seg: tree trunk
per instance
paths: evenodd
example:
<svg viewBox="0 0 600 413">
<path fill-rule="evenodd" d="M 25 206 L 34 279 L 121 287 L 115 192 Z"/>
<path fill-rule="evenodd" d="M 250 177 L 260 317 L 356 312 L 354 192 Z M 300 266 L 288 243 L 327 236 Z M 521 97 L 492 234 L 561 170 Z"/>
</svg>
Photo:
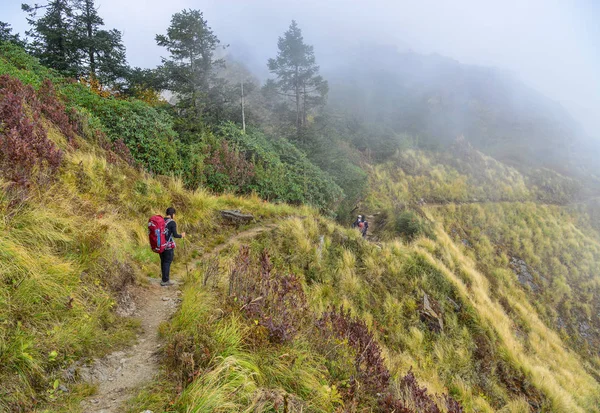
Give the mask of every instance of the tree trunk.
<svg viewBox="0 0 600 413">
<path fill-rule="evenodd" d="M 254 216 L 251 214 L 244 214 L 240 212 L 242 211 L 236 210 L 220 210 L 221 217 L 229 222 L 234 223 L 248 223 L 254 220 Z"/>
<path fill-rule="evenodd" d="M 193 51 L 190 51 L 190 62 L 191 68 L 192 78 L 190 79 L 192 88 L 192 103 L 194 110 L 194 111 L 198 116 L 198 111 L 196 99 L 196 90 L 195 77 L 194 56 Z"/>
<path fill-rule="evenodd" d="M 91 1 L 87 0 L 86 3 L 86 18 L 88 41 L 88 52 L 90 63 L 90 75 L 96 78 L 95 50 L 93 46 L 93 29 L 91 19 L 91 13 L 90 9 L 93 5 Z"/>
<path fill-rule="evenodd" d="M 244 97 L 244 81 L 242 77 L 241 84 L 241 101 L 242 119 L 243 133 L 245 134 L 246 129 L 245 116 Z"/>
<path fill-rule="evenodd" d="M 62 60 L 61 65 L 63 66 L 58 70 L 66 71 L 68 67 L 67 59 L 66 44 L 65 35 L 66 37 L 66 28 L 63 27 L 62 21 L 63 13 L 65 5 L 64 2 L 61 2 L 57 13 L 58 19 L 57 27 L 60 34 L 59 43 L 58 41 L 59 54 Z"/>
<path fill-rule="evenodd" d="M 298 73 L 299 69 L 298 66 L 296 66 L 294 83 L 295 85 L 296 108 L 296 121 L 297 133 L 299 137 L 300 131 L 300 98 L 299 81 L 299 77 Z"/>
<path fill-rule="evenodd" d="M 306 85 L 304 82 L 303 87 L 303 109 L 302 126 L 306 127 L 307 121 L 307 112 L 306 103 L 307 99 L 306 90 Z"/>
</svg>

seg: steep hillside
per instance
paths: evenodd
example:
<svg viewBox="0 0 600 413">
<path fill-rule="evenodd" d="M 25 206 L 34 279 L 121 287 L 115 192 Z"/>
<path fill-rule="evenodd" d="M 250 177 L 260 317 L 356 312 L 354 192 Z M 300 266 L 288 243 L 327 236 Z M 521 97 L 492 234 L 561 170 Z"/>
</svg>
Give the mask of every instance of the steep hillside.
<svg viewBox="0 0 600 413">
<path fill-rule="evenodd" d="M 563 340 L 579 350 L 584 357 L 588 357 L 596 375 L 600 370 L 598 354 L 600 349 L 599 322 L 600 304 L 597 298 L 600 291 L 600 281 L 597 277 L 600 247 L 598 234 L 579 227 L 578 214 L 569 209 L 556 206 L 542 206 L 531 203 L 491 204 L 438 207 L 432 208 L 432 215 L 442 222 L 447 232 L 451 234 L 457 243 L 461 243 L 466 254 L 477 260 L 478 266 L 489 278 L 499 298 L 518 295 L 522 290 L 536 308 L 548 326 L 560 333 Z M 513 311 L 509 305 L 506 311 Z"/>
<path fill-rule="evenodd" d="M 3 45 L 0 52 L 0 227 L 6 236 L 0 262 L 0 410 L 20 412 L 39 411 L 93 411 L 116 399 L 111 411 L 200 412 L 449 412 L 600 411 L 600 373 L 596 263 L 600 246 L 590 193 L 580 182 L 547 169 L 535 168 L 524 174 L 458 141 L 446 152 L 406 150 L 391 155 L 384 163 L 362 165 L 369 177 L 369 191 L 360 207 L 374 215 L 374 234 L 369 240 L 327 217 L 342 196 L 340 187 L 289 140 L 270 140 L 257 130 L 243 133 L 232 123 L 199 132 L 201 140 L 176 132 L 168 109 L 139 100 L 103 94 L 93 88 L 58 76 L 15 47 Z M 133 301 L 151 296 L 158 301 L 158 257 L 147 247 L 146 219 L 172 205 L 178 210 L 177 222 L 190 236 L 178 247 L 174 275 L 181 283 L 181 302 L 174 298 L 173 317 L 166 322 L 126 311 Z M 107 386 L 90 381 L 84 365 L 103 356 L 115 360 L 141 342 L 140 328 L 155 328 L 157 359 L 149 372 L 157 373 L 114 397 Z M 245 226 L 228 223 L 218 211 L 235 208 L 254 215 L 255 220 Z M 177 286 L 166 298 L 177 297 Z"/>
<path fill-rule="evenodd" d="M 542 343 L 558 342 L 579 354 L 583 368 L 597 380 L 600 372 L 600 342 L 597 337 L 599 308 L 597 300 L 599 283 L 596 266 L 600 235 L 593 201 L 579 200 L 583 188 L 573 180 L 549 171 L 543 172 L 545 179 L 534 179 L 474 151 L 445 154 L 409 151 L 401 154 L 386 163 L 372 168 L 370 186 L 372 190 L 364 205 L 366 210 L 374 213 L 375 236 L 385 240 L 400 237 L 410 241 L 426 236 L 436 245 L 445 240 L 452 240 L 453 248 L 472 261 L 472 265 L 488 280 L 490 301 L 497 302 L 509 317 L 516 336 L 529 351 Z M 533 325 L 539 323 L 550 335 L 541 341 Z M 470 277 L 463 282 L 471 284 Z"/>
<path fill-rule="evenodd" d="M 103 148 L 125 156 L 130 164 L 144 168 L 152 173 L 178 176 L 188 190 L 201 186 L 216 192 L 231 192 L 243 195 L 255 193 L 265 199 L 296 204 L 310 204 L 324 211 L 333 211 L 345 194 L 329 175 L 310 161 L 305 154 L 285 139 L 268 140 L 258 128 L 250 128 L 244 133 L 234 123 L 222 122 L 211 129 L 207 124 L 195 130 L 177 130 L 184 121 L 176 116 L 174 109 L 164 102 L 152 100 L 148 102 L 100 89 L 96 86 L 62 77 L 57 72 L 47 68 L 13 44 L 0 42 L 0 75 L 6 74 L 33 88 L 57 95 L 61 107 L 47 108 L 57 113 L 45 116 L 56 116 L 61 128 L 69 128 L 68 137 L 75 132 L 89 141 Z"/>
<path fill-rule="evenodd" d="M 453 202 L 460 203 L 528 201 L 559 205 L 566 205 L 590 199 L 594 196 L 594 192 L 577 180 L 560 174 L 550 169 L 542 168 L 531 170 L 526 174 L 479 152 L 463 140 L 455 142 L 451 147 L 444 151 L 431 151 L 405 150 L 392 156 L 386 162 L 364 166 L 370 171 L 370 179 L 367 203 L 370 207 L 387 208 L 397 208 L 410 203 L 429 204 L 436 204 Z"/>
<path fill-rule="evenodd" d="M 216 197 L 203 190 L 193 192 L 185 190 L 181 178 L 154 177 L 138 168 L 134 168 L 131 153 L 121 140 L 112 143 L 102 133 L 107 124 L 77 106 L 67 107 L 69 96 L 59 95 L 51 81 L 42 79 L 47 75 L 62 88 L 76 87 L 43 67 L 17 49 L 8 47 L 0 60 L 0 69 L 34 85 L 36 89 L 9 75 L 0 75 L 0 140 L 3 150 L 0 156 L 0 228 L 8 237 L 1 250 L 0 279 L 4 287 L 0 299 L 0 378 L 3 383 L 0 393 L 0 411 L 77 410 L 79 399 L 95 390 L 91 383 L 75 383 L 71 368 L 91 357 L 98 357 L 128 345 L 135 339 L 140 320 L 121 316 L 131 303 L 130 285 L 145 283 L 148 276 L 156 278 L 159 274 L 158 257 L 147 248 L 146 221 L 150 215 L 163 212 L 166 206 L 175 205 L 181 213 L 180 224 L 191 233 L 190 242 L 197 249 L 217 243 L 234 230 L 219 218 L 219 209 L 242 209 L 260 219 L 303 212 L 284 205 L 267 204 L 256 197 L 240 198 L 230 195 Z M 116 117 L 112 104 L 128 109 L 128 102 L 113 102 L 77 86 L 79 97 L 96 100 L 95 111 L 106 111 L 106 116 Z M 137 132 L 141 141 L 152 140 L 154 135 L 146 133 L 155 126 L 140 118 L 128 121 L 141 125 Z M 153 108 L 141 102 L 133 102 L 141 112 L 151 113 Z"/>
<path fill-rule="evenodd" d="M 290 207 L 265 204 L 257 198 L 244 199 L 231 196 L 215 197 L 201 191 L 193 193 L 184 190 L 181 182 L 173 179 L 157 179 L 129 167 L 123 162 L 109 163 L 106 159 L 107 153 L 75 137 L 79 150 L 64 146 L 63 162 L 51 181 L 44 181 L 44 187 L 30 186 L 26 195 L 13 189 L 4 179 L 2 188 L 0 230 L 10 235 L 2 250 L 0 277 L 4 286 L 0 302 L 0 360 L 0 374 L 3 384 L 0 394 L 0 411 L 30 411 L 35 407 L 47 406 L 54 411 L 64 404 L 75 403 L 84 395 L 94 391 L 86 384 L 72 384 L 62 371 L 81 359 L 103 355 L 127 345 L 134 339 L 138 321 L 118 316 L 121 305 L 128 306 L 128 285 L 145 282 L 147 276 L 159 276 L 158 257 L 147 248 L 145 223 L 149 215 L 162 212 L 166 205 L 175 205 L 181 213 L 180 223 L 191 235 L 189 242 L 197 248 L 210 245 L 231 231 L 219 218 L 218 209 L 240 209 L 264 218 L 295 213 Z M 49 134 L 60 139 L 60 132 L 47 122 Z M 69 394 L 59 390 L 61 385 L 68 386 Z M 76 403 L 68 409 L 78 409 Z"/>
<path fill-rule="evenodd" d="M 177 378 L 184 391 L 175 399 L 173 411 L 243 411 L 247 408 L 281 411 L 333 411 L 341 407 L 353 411 L 436 411 L 435 402 L 445 411 L 460 411 L 452 399 L 459 400 L 465 411 L 597 411 L 600 384 L 587 373 L 579 357 L 563 347 L 560 337 L 543 324 L 527 301 L 512 296 L 509 303 L 517 309 L 511 312 L 494 296 L 491 283 L 476 268 L 475 263 L 458 249 L 440 227 L 436 228 L 437 243 L 423 238 L 408 246 L 396 241 L 378 247 L 359 238 L 355 232 L 342 229 L 318 217 L 290 220 L 242 248 L 230 247 L 228 253 L 206 263 L 188 282 L 181 311 L 166 330 L 169 341 L 164 384 Z M 158 385 L 144 390 L 130 408 L 132 412 L 148 406 L 156 410 L 164 409 L 173 394 Z M 519 315 L 528 321 L 526 335 L 518 328 L 523 324 Z M 163 392 L 163 400 L 148 400 L 150 396 Z M 452 398 L 433 396 L 448 392 Z"/>
</svg>

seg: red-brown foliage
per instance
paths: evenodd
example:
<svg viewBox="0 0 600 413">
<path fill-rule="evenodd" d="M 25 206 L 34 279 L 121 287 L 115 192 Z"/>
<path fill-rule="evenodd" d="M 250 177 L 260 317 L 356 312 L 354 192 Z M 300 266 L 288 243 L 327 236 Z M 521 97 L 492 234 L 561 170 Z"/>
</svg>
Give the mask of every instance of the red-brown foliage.
<svg viewBox="0 0 600 413">
<path fill-rule="evenodd" d="M 63 134 L 72 145 L 75 137 L 74 127 L 67 113 L 67 111 L 64 105 L 58 98 L 54 86 L 50 80 L 45 79 L 37 93 L 37 96 L 41 105 L 41 109 L 43 114 L 58 127 Z"/>
<path fill-rule="evenodd" d="M 106 152 L 106 158 L 108 162 L 113 164 L 118 162 L 120 158 L 120 160 L 124 161 L 131 166 L 135 166 L 136 163 L 129 149 L 121 138 L 113 142 L 111 142 L 105 137 L 101 140 L 100 139 L 101 145 L 100 145 Z"/>
<path fill-rule="evenodd" d="M 318 329 L 325 337 L 334 335 L 338 338 L 347 340 L 349 346 L 353 349 L 356 356 L 354 362 L 356 375 L 351 379 L 349 397 L 353 397 L 356 391 L 356 387 L 360 384 L 361 390 L 373 395 L 386 393 L 389 384 L 390 374 L 384 363 L 379 344 L 364 322 L 351 316 L 350 312 L 341 309 L 325 312 L 317 322 Z"/>
<path fill-rule="evenodd" d="M 253 164 L 244 158 L 245 157 L 233 148 L 230 145 L 226 140 L 222 140 L 219 146 L 209 148 L 209 155 L 204 163 L 212 168 L 211 174 L 227 176 L 230 184 L 241 188 L 249 183 L 255 173 Z M 217 188 L 223 190 L 228 188 Z"/>
<path fill-rule="evenodd" d="M 267 250 L 263 251 L 259 260 L 260 269 L 252 268 L 247 245 L 240 248 L 237 266 L 233 268 L 230 274 L 230 295 L 234 295 L 247 317 L 257 321 L 259 325 L 267 329 L 270 341 L 274 343 L 282 343 L 293 339 L 305 318 L 307 310 L 307 301 L 300 281 L 294 274 L 281 275 L 274 273 L 272 265 Z"/>
<path fill-rule="evenodd" d="M 57 170 L 61 163 L 63 154 L 48 138 L 40 117 L 42 105 L 31 86 L 25 86 L 18 80 L 4 74 L 0 79 L 0 149 L 0 159 L 1 173 L 3 177 L 19 187 L 28 187 L 31 183 L 45 176 L 49 177 Z"/>
<path fill-rule="evenodd" d="M 380 347 L 376 339 L 362 320 L 352 317 L 349 311 L 340 308 L 339 310 L 332 310 L 323 314 L 316 324 L 322 339 L 333 335 L 340 339 L 345 340 L 352 349 L 355 356 L 354 364 L 355 368 L 355 375 L 351 380 L 349 390 L 342 394 L 348 402 L 354 400 L 362 394 L 366 394 L 379 400 L 378 407 L 380 412 L 411 413 L 442 413 L 437 404 L 444 404 L 448 413 L 462 413 L 462 407 L 457 401 L 447 395 L 440 397 L 430 395 L 425 387 L 420 387 L 411 369 L 400 381 L 401 398 L 394 397 L 389 388 L 390 380 L 390 373 L 384 363 Z"/>
<path fill-rule="evenodd" d="M 420 387 L 411 369 L 400 381 L 401 398 L 394 398 L 391 394 L 387 394 L 385 398 L 380 401 L 379 408 L 384 412 L 407 413 L 442 413 L 442 410 L 438 407 L 438 402 L 445 405 L 445 411 L 449 413 L 463 413 L 462 405 L 445 393 L 441 398 L 432 396 L 428 392 L 427 387 Z"/>
<path fill-rule="evenodd" d="M 395 396 L 390 389 L 391 374 L 385 365 L 380 345 L 373 334 L 362 320 L 352 317 L 350 313 L 342 308 L 330 310 L 317 319 L 310 312 L 300 279 L 293 275 L 279 275 L 274 270 L 267 251 L 262 252 L 257 264 L 251 259 L 249 246 L 242 246 L 229 277 L 229 294 L 235 306 L 267 332 L 269 341 L 273 343 L 282 343 L 292 340 L 300 329 L 311 332 L 311 342 L 323 350 L 323 355 L 339 366 L 347 366 L 345 362 L 340 363 L 339 357 L 351 355 L 354 368 L 346 389 L 340 389 L 347 406 L 357 406 L 366 403 L 381 412 L 412 413 L 442 413 L 441 405 L 447 413 L 463 413 L 462 406 L 449 395 L 430 395 L 425 387 L 420 387 L 411 369 L 401 380 L 399 396 Z M 332 354 L 343 342 L 351 351 Z M 309 320 L 313 320 L 316 330 L 311 330 Z"/>
</svg>

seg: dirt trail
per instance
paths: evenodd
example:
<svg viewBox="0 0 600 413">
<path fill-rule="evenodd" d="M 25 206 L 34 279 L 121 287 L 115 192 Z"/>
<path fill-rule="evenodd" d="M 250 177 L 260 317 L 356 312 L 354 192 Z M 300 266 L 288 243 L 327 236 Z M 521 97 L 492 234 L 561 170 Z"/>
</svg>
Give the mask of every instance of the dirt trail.
<svg viewBox="0 0 600 413">
<path fill-rule="evenodd" d="M 216 255 L 229 246 L 234 243 L 240 240 L 254 237 L 263 232 L 271 230 L 276 228 L 277 224 L 267 224 L 262 226 L 254 227 L 245 231 L 238 233 L 233 236 L 229 238 L 223 243 L 218 245 L 210 251 L 203 254 L 199 261 L 201 261 L 208 257 L 212 255 Z"/>
<path fill-rule="evenodd" d="M 149 286 L 136 286 L 131 288 L 128 294 L 130 298 L 125 315 L 132 316 L 140 319 L 142 330 L 138 336 L 136 344 L 124 350 L 115 352 L 95 361 L 89 366 L 81 367 L 78 372 L 84 381 L 98 384 L 97 393 L 81 403 L 82 411 L 86 413 L 115 413 L 123 411 L 123 403 L 129 399 L 139 387 L 152 380 L 159 371 L 159 352 L 163 343 L 158 335 L 158 326 L 163 322 L 169 320 L 179 306 L 181 293 L 176 279 L 176 285 L 172 287 L 161 287 L 159 279 L 148 278 Z M 233 243 L 242 239 L 251 238 L 261 233 L 275 228 L 276 224 L 261 225 L 236 234 L 203 255 L 198 261 L 219 253 Z"/>
<path fill-rule="evenodd" d="M 110 413 L 123 411 L 122 404 L 130 397 L 133 390 L 153 378 L 158 371 L 159 361 L 158 352 L 161 346 L 161 342 L 158 336 L 157 330 L 160 323 L 169 319 L 178 307 L 180 291 L 176 286 L 170 287 L 160 287 L 160 279 L 150 279 L 150 285 L 146 287 L 138 286 L 132 288 L 131 295 L 135 304 L 135 311 L 131 315 L 141 320 L 142 330 L 135 345 L 122 351 L 112 353 L 101 359 L 95 361 L 91 366 L 82 368 L 80 374 L 83 380 L 98 384 L 97 394 L 82 402 L 82 411 L 88 413 Z"/>
</svg>

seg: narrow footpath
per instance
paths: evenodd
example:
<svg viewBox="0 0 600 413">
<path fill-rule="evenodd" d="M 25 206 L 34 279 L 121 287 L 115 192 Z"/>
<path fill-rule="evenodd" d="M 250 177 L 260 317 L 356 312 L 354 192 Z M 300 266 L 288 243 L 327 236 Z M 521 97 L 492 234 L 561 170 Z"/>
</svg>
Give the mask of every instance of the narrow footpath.
<svg viewBox="0 0 600 413">
<path fill-rule="evenodd" d="M 141 331 L 137 338 L 136 344 L 126 349 L 114 352 L 100 359 L 95 360 L 91 365 L 80 368 L 79 373 L 84 381 L 97 384 L 97 393 L 81 402 L 82 411 L 89 413 L 117 413 L 123 411 L 123 404 L 134 395 L 134 391 L 152 380 L 159 371 L 160 361 L 159 353 L 163 343 L 158 334 L 158 328 L 161 323 L 169 320 L 179 307 L 181 291 L 181 283 L 174 279 L 175 285 L 171 287 L 160 287 L 160 279 L 148 278 L 149 286 L 133 286 L 130 291 L 130 316 L 137 318 L 141 321 Z M 194 268 L 195 264 L 219 253 L 230 245 L 240 240 L 254 237 L 261 233 L 275 228 L 277 224 L 269 224 L 262 226 L 258 226 L 236 234 L 203 255 L 197 260 L 191 263 L 190 268 Z"/>
</svg>

